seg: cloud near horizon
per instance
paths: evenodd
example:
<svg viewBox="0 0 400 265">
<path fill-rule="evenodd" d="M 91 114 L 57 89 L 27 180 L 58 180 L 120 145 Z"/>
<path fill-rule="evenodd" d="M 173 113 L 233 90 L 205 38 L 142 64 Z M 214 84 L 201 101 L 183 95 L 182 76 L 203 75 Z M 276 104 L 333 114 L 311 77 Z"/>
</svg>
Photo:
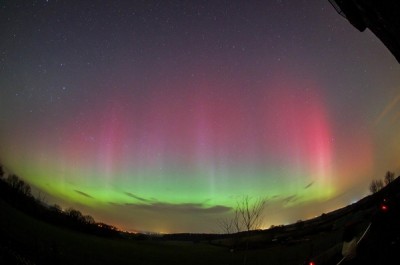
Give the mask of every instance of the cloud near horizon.
<svg viewBox="0 0 400 265">
<path fill-rule="evenodd" d="M 130 197 L 143 202 L 150 202 L 150 200 L 140 197 L 129 192 L 124 192 L 124 194 Z"/>
<path fill-rule="evenodd" d="M 75 192 L 83 196 L 88 198 L 92 198 L 92 199 L 94 198 L 90 195 L 84 192 L 78 190 L 74 190 Z"/>
<path fill-rule="evenodd" d="M 217 205 L 209 207 L 204 205 L 201 203 L 176 203 L 178 204 L 163 202 L 145 200 L 148 202 L 146 203 L 130 203 L 120 204 L 112 203 L 113 205 L 117 205 L 121 206 L 128 207 L 133 210 L 143 210 L 155 212 L 164 212 L 184 214 L 221 214 L 226 213 L 232 210 L 232 207 L 221 205 Z"/>
</svg>

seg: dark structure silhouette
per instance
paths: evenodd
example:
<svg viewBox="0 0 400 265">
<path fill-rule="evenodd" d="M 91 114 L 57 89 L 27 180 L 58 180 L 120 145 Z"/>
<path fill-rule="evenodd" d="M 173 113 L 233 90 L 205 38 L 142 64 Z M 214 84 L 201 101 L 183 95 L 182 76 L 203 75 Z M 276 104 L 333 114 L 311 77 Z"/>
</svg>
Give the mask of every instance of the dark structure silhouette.
<svg viewBox="0 0 400 265">
<path fill-rule="evenodd" d="M 339 14 L 346 18 L 355 28 L 362 32 L 368 28 L 378 37 L 394 56 L 400 64 L 400 15 L 400 1 L 396 1 L 384 0 L 380 1 L 374 0 L 329 0 Z"/>
</svg>

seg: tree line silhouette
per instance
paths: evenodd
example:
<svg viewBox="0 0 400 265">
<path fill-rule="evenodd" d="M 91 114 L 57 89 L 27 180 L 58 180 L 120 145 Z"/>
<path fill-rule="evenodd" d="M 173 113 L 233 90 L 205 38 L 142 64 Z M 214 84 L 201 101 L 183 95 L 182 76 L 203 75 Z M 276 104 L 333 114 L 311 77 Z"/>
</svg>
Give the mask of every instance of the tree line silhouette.
<svg viewBox="0 0 400 265">
<path fill-rule="evenodd" d="M 374 194 L 389 184 L 394 181 L 395 177 L 395 173 L 391 171 L 387 171 L 384 176 L 383 179 L 375 179 L 371 181 L 369 188 L 370 192 Z"/>
<path fill-rule="evenodd" d="M 116 227 L 100 222 L 96 222 L 92 216 L 88 215 L 84 215 L 79 211 L 73 208 L 69 208 L 64 211 L 58 204 L 51 205 L 47 205 L 42 198 L 35 198 L 32 194 L 30 185 L 28 184 L 15 174 L 6 174 L 2 165 L 0 165 L 0 199 L 20 210 L 40 220 L 48 222 L 53 224 L 96 235 L 110 237 L 118 237 L 120 234 Z"/>
</svg>

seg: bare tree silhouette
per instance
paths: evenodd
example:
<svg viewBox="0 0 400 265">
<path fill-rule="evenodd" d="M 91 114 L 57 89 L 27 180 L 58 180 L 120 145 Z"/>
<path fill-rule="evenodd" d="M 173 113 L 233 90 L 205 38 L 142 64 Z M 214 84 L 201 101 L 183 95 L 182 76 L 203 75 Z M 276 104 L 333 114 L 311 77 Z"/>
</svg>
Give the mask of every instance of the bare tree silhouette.
<svg viewBox="0 0 400 265">
<path fill-rule="evenodd" d="M 262 224 L 263 218 L 263 212 L 266 203 L 266 199 L 262 198 L 257 198 L 253 204 L 252 202 L 252 198 L 248 196 L 243 196 L 242 200 L 238 201 L 237 210 L 239 213 L 242 226 L 245 231 L 248 231 L 260 229 Z"/>
<path fill-rule="evenodd" d="M 375 193 L 382 189 L 383 187 L 388 185 L 395 180 L 395 173 L 391 171 L 387 171 L 384 176 L 382 181 L 382 179 L 375 180 L 377 179 L 372 180 L 370 184 L 369 189 L 371 193 Z"/>
<path fill-rule="evenodd" d="M 370 185 L 370 191 L 373 193 L 375 193 L 382 189 L 384 186 L 383 182 L 380 178 L 379 180 L 373 180 Z"/>
<path fill-rule="evenodd" d="M 223 232 L 228 234 L 242 232 L 246 231 L 246 232 L 254 230 L 260 229 L 264 218 L 263 213 L 266 203 L 266 198 L 253 198 L 249 196 L 244 196 L 238 200 L 232 216 L 231 218 L 225 218 L 220 220 L 219 225 Z"/>
<path fill-rule="evenodd" d="M 22 194 L 27 196 L 31 196 L 31 187 L 17 176 L 18 175 L 13 174 L 9 176 L 8 176 L 7 180 L 6 180 L 11 187 Z"/>
<path fill-rule="evenodd" d="M 390 171 L 387 171 L 384 177 L 384 181 L 385 185 L 387 185 L 391 183 L 395 179 L 394 175 L 395 177 L 395 173 Z"/>
<path fill-rule="evenodd" d="M 221 228 L 222 232 L 226 234 L 230 234 L 236 232 L 234 228 L 234 224 L 233 219 L 229 218 L 224 218 L 219 221 L 219 227 Z"/>
</svg>

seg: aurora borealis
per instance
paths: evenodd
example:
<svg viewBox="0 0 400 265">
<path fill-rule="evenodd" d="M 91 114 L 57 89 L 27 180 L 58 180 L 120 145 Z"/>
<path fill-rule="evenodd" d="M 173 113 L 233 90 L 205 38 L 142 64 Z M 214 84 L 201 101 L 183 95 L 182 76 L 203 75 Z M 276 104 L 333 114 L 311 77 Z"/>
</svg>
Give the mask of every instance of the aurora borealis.
<svg viewBox="0 0 400 265">
<path fill-rule="evenodd" d="M 359 32 L 326 1 L 10 1 L 0 2 L 0 161 L 8 171 L 16 173 L 38 191 L 45 193 L 48 202 L 76 208 L 100 220 L 127 230 L 165 232 L 218 232 L 217 221 L 231 214 L 237 199 L 244 195 L 268 198 L 264 227 L 303 220 L 346 205 L 367 195 L 370 180 L 382 177 L 388 169 L 399 174 L 400 128 L 400 66 L 382 43 L 370 31 Z"/>
</svg>

